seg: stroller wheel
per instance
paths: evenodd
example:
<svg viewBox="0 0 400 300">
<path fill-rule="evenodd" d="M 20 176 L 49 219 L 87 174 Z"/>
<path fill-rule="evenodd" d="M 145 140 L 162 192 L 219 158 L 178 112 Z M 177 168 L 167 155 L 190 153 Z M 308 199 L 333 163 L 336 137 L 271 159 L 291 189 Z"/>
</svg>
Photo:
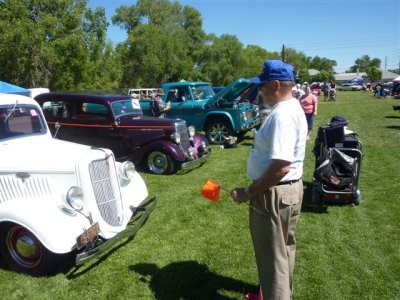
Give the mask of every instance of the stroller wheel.
<svg viewBox="0 0 400 300">
<path fill-rule="evenodd" d="M 314 184 L 312 188 L 312 198 L 311 200 L 313 204 L 321 204 L 321 199 L 317 184 Z"/>
</svg>

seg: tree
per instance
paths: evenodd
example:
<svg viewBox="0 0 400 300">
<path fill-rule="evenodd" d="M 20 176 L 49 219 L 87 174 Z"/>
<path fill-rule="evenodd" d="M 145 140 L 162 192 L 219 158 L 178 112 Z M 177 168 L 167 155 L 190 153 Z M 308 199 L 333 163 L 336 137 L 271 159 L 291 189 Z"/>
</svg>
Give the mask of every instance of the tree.
<svg viewBox="0 0 400 300">
<path fill-rule="evenodd" d="M 72 0 L 60 1 L 44 0 L 40 1 L 28 0 L 5 0 L 0 2 L 0 63 L 2 67 L 0 71 L 0 78 L 27 87 L 48 87 L 52 90 L 79 90 L 93 88 L 95 82 L 103 73 L 99 72 L 99 63 L 103 58 L 104 50 L 109 53 L 110 49 L 105 49 L 106 45 L 105 40 L 107 24 L 105 17 L 104 9 L 93 11 L 86 9 L 86 0 Z"/>
<path fill-rule="evenodd" d="M 245 63 L 245 59 L 243 50 L 243 46 L 237 38 L 236 36 L 226 34 L 219 37 L 214 36 L 216 35 L 210 35 L 208 44 L 204 56 L 204 62 L 201 69 L 202 73 L 206 75 L 213 85 L 224 86 L 230 83 L 236 79 L 243 76 L 242 68 Z"/>
<path fill-rule="evenodd" d="M 358 72 L 366 72 L 368 68 L 374 67 L 378 69 L 380 68 L 381 60 L 377 58 L 375 58 L 371 60 L 369 56 L 367 55 L 363 55 L 362 57 L 355 60 L 355 65 L 354 65 L 350 68 L 349 72 L 353 73 Z"/>
<path fill-rule="evenodd" d="M 150 86 L 158 86 L 165 81 L 185 79 L 190 80 L 200 76 L 199 71 L 203 51 L 205 34 L 202 28 L 201 14 L 193 8 L 183 7 L 177 2 L 171 3 L 166 0 L 138 0 L 134 6 L 122 6 L 117 9 L 117 13 L 112 19 L 114 24 L 126 29 L 128 34 L 128 40 L 120 47 L 124 48 L 125 62 L 123 82 L 125 85 L 136 86 L 141 85 Z"/>
<path fill-rule="evenodd" d="M 372 67 L 368 67 L 365 71 L 367 73 L 368 77 L 371 81 L 379 81 L 382 77 L 382 71 L 379 69 L 373 66 Z"/>
</svg>

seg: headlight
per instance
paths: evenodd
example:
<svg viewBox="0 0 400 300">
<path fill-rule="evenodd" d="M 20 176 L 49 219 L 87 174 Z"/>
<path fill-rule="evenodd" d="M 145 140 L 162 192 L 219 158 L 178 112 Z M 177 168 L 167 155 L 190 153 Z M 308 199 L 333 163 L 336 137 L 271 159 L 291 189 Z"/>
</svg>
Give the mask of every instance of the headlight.
<svg viewBox="0 0 400 300">
<path fill-rule="evenodd" d="M 79 211 L 83 209 L 83 192 L 81 188 L 76 186 L 74 186 L 70 188 L 67 193 L 66 200 L 69 206 L 73 208 L 74 210 L 78 210 Z"/>
<path fill-rule="evenodd" d="M 242 113 L 242 118 L 244 121 L 248 121 L 247 120 L 246 112 L 244 110 Z"/>
<path fill-rule="evenodd" d="M 171 139 L 175 141 L 175 143 L 179 144 L 181 140 L 180 134 L 178 133 L 174 133 L 171 135 Z"/>
<path fill-rule="evenodd" d="M 194 125 L 193 127 L 192 125 L 188 127 L 189 135 L 191 137 L 193 137 L 195 134 L 195 130 Z"/>
<path fill-rule="evenodd" d="M 121 177 L 125 180 L 131 180 L 134 176 L 136 172 L 136 171 L 135 167 L 133 163 L 129 161 L 125 161 L 125 162 L 121 164 L 120 169 L 120 173 Z"/>
</svg>

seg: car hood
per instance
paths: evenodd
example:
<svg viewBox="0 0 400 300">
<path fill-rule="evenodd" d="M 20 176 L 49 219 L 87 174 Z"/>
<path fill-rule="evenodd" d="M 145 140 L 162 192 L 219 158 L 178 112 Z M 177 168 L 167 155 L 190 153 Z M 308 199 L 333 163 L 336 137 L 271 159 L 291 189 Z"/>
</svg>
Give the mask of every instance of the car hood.
<svg viewBox="0 0 400 300">
<path fill-rule="evenodd" d="M 66 172 L 70 173 L 75 172 L 76 164 L 83 157 L 92 153 L 91 147 L 74 143 L 59 140 L 52 138 L 44 140 L 42 139 L 33 139 L 29 141 L 25 139 L 7 141 L 0 143 L 0 150 L 2 154 L 0 157 L 0 172 L 43 172 L 58 173 Z"/>
<path fill-rule="evenodd" d="M 247 79 L 241 78 L 236 80 L 220 91 L 213 97 L 207 101 L 206 106 L 209 107 L 213 106 L 219 101 L 223 100 L 226 106 L 228 104 L 234 105 L 232 104 L 238 104 L 241 100 L 239 96 L 241 94 L 252 86 L 252 83 Z"/>
</svg>

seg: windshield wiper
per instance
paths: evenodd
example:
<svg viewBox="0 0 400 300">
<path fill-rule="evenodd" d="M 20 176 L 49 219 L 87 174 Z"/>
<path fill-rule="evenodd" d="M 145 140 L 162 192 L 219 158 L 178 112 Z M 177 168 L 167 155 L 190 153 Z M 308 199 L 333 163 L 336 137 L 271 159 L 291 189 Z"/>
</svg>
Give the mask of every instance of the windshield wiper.
<svg viewBox="0 0 400 300">
<path fill-rule="evenodd" d="M 17 104 L 18 104 L 18 101 L 16 101 L 15 105 L 13 107 L 7 115 L 4 121 L 4 123 L 6 123 L 12 114 L 15 112 Z"/>
</svg>

